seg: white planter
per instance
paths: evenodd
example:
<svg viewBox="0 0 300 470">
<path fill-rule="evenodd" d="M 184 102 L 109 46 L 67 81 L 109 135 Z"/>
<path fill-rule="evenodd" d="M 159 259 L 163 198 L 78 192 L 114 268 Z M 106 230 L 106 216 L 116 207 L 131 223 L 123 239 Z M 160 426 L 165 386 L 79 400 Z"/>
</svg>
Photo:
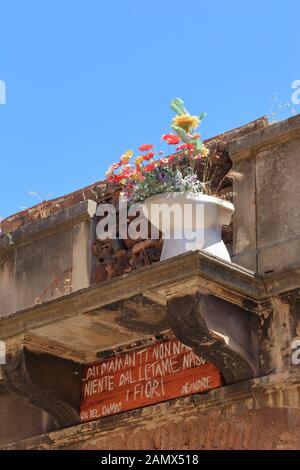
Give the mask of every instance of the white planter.
<svg viewBox="0 0 300 470">
<path fill-rule="evenodd" d="M 159 229 L 163 233 L 164 242 L 161 256 L 161 260 L 167 259 L 188 251 L 195 250 L 202 250 L 230 262 L 230 257 L 225 245 L 221 237 L 222 226 L 230 224 L 232 215 L 234 211 L 234 206 L 229 202 L 207 195 L 201 193 L 177 192 L 157 194 L 145 200 L 143 207 L 143 213 L 153 226 Z"/>
</svg>

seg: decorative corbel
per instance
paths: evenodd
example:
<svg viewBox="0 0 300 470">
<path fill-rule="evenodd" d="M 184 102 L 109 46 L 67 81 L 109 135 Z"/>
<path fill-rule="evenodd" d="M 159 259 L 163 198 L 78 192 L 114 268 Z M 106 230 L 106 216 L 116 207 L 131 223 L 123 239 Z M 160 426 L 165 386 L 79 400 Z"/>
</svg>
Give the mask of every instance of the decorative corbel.
<svg viewBox="0 0 300 470">
<path fill-rule="evenodd" d="M 257 319 L 254 314 L 229 302 L 213 296 L 197 292 L 193 294 L 169 298 L 167 306 L 169 322 L 177 338 L 195 350 L 198 355 L 203 357 L 219 368 L 226 384 L 231 384 L 251 378 L 257 375 L 258 354 L 257 341 Z"/>
<path fill-rule="evenodd" d="M 15 394 L 25 400 L 29 404 L 37 407 L 47 412 L 53 419 L 57 428 L 69 426 L 79 422 L 80 387 L 81 379 L 81 365 L 49 354 L 44 353 L 32 352 L 23 348 L 7 355 L 7 363 L 2 368 L 4 385 L 11 393 Z"/>
</svg>

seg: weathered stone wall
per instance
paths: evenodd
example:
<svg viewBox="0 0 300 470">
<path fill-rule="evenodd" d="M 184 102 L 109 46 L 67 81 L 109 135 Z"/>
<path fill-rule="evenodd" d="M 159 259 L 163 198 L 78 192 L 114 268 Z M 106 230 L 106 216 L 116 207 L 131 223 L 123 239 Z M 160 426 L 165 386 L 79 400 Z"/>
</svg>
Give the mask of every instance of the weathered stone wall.
<svg viewBox="0 0 300 470">
<path fill-rule="evenodd" d="M 266 381 L 251 381 L 212 391 L 205 395 L 195 395 L 188 398 L 179 399 L 127 413 L 120 414 L 89 423 L 54 432 L 5 447 L 12 449 L 53 449 L 76 450 L 96 449 L 100 450 L 135 449 L 190 450 L 215 449 L 300 449 L 299 427 L 300 423 L 300 410 L 299 385 L 288 384 L 289 378 L 283 376 L 271 384 Z"/>
<path fill-rule="evenodd" d="M 234 227 L 233 261 L 252 270 L 261 274 L 282 271 L 286 269 L 299 266 L 300 262 L 300 209 L 298 200 L 300 192 L 300 167 L 299 163 L 300 143 L 300 115 L 257 131 L 249 135 L 236 140 L 229 148 L 231 157 L 234 163 L 234 169 L 244 174 L 243 180 L 234 182 L 234 192 L 238 195 L 234 198 L 235 210 L 233 223 Z"/>
<path fill-rule="evenodd" d="M 96 211 L 96 202 L 87 200 L 42 219 L 27 224 L 11 232 L 7 241 L 8 245 L 0 250 L 0 316 L 18 311 L 36 304 L 44 302 L 89 286 L 94 278 L 94 261 L 92 253 L 92 247 L 95 237 L 95 224 L 94 215 Z"/>
<path fill-rule="evenodd" d="M 187 418 L 179 417 L 175 420 L 159 422 L 155 430 L 150 428 L 124 430 L 117 434 L 109 433 L 105 436 L 93 438 L 84 443 L 75 444 L 65 449 L 95 450 L 99 449 L 108 450 L 118 449 L 183 450 L 253 450 L 259 449 L 274 450 L 300 449 L 300 439 L 297 429 L 300 423 L 300 410 L 280 408 L 274 409 L 265 408 L 261 409 L 234 413 L 233 416 L 222 417 L 223 409 L 210 411 L 204 415 L 196 412 L 194 416 Z"/>
<path fill-rule="evenodd" d="M 24 439 L 47 432 L 53 429 L 53 424 L 51 418 L 43 411 L 35 407 L 27 405 L 25 401 L 15 395 L 8 393 L 0 383 L 0 446 L 16 441 Z"/>
</svg>

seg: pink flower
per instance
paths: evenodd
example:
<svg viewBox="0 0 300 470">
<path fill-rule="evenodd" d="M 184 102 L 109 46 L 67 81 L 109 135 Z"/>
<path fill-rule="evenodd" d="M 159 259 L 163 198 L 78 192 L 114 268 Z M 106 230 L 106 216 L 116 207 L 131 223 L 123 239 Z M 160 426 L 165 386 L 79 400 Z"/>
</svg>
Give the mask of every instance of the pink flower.
<svg viewBox="0 0 300 470">
<path fill-rule="evenodd" d="M 162 157 L 159 161 L 160 164 L 169 164 L 169 158 L 167 157 L 163 158 Z"/>
</svg>

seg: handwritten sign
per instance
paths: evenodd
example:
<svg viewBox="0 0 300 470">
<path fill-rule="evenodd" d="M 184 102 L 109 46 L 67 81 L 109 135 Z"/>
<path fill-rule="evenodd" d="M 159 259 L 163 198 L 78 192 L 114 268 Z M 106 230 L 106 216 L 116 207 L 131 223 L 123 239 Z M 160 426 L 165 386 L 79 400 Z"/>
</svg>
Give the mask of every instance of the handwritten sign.
<svg viewBox="0 0 300 470">
<path fill-rule="evenodd" d="M 138 408 L 186 395 L 208 391 L 221 385 L 221 378 L 219 370 L 213 365 L 202 358 L 197 356 L 192 349 L 186 346 L 176 339 L 172 339 L 142 349 L 113 356 L 94 364 L 85 367 L 83 373 L 80 417 L 82 422 L 89 421 L 113 414 Z"/>
</svg>

